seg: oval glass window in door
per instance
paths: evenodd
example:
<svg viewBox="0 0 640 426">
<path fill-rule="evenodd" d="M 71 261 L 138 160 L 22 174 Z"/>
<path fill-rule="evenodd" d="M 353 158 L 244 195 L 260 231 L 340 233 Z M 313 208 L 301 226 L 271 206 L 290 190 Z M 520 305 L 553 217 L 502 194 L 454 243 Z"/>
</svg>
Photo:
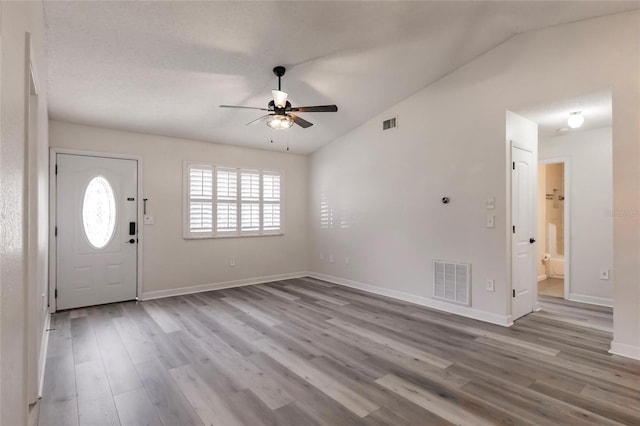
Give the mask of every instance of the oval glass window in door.
<svg viewBox="0 0 640 426">
<path fill-rule="evenodd" d="M 87 238 L 91 245 L 97 249 L 101 249 L 107 245 L 113 236 L 116 222 L 116 206 L 113 188 L 105 178 L 101 176 L 95 176 L 89 183 L 85 191 L 82 210 L 83 229 Z"/>
</svg>

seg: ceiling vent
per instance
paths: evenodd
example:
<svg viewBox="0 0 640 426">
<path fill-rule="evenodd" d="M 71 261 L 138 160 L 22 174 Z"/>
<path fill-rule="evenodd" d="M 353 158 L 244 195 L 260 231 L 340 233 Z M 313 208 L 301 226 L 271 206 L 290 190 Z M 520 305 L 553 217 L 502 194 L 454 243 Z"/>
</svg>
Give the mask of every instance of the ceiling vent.
<svg viewBox="0 0 640 426">
<path fill-rule="evenodd" d="M 468 306 L 470 305 L 470 264 L 449 262 L 434 260 L 433 267 L 434 298 L 444 300 L 455 303 Z"/>
<path fill-rule="evenodd" d="M 382 127 L 383 131 L 389 130 L 397 127 L 397 117 L 394 117 L 383 121 L 383 125 Z"/>
</svg>

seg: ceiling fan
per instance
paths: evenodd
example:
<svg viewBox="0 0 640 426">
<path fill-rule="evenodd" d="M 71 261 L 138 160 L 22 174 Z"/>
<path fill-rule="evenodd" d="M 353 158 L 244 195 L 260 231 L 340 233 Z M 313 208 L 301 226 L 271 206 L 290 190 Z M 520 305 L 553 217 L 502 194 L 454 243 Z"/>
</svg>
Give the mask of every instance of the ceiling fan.
<svg viewBox="0 0 640 426">
<path fill-rule="evenodd" d="M 305 112 L 337 112 L 338 109 L 336 105 L 292 107 L 290 102 L 286 100 L 289 95 L 281 90 L 281 78 L 285 75 L 286 68 L 282 66 L 277 66 L 273 69 L 273 73 L 278 77 L 278 90 L 272 90 L 273 99 L 268 104 L 267 108 L 242 106 L 220 105 L 223 108 L 231 108 L 252 109 L 270 112 L 246 124 L 249 125 L 267 118 L 267 125 L 274 129 L 285 129 L 290 128 L 294 123 L 306 129 L 314 124 L 297 116 L 294 112 L 300 113 Z"/>
</svg>

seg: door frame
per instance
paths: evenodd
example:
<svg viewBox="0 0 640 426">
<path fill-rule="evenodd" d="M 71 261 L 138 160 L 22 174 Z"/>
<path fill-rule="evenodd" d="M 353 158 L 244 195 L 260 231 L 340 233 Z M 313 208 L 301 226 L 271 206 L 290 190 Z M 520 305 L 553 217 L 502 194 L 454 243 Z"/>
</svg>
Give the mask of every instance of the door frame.
<svg viewBox="0 0 640 426">
<path fill-rule="evenodd" d="M 570 216 L 571 194 L 571 178 L 570 180 L 571 161 L 570 157 L 562 156 L 557 157 L 552 157 L 538 160 L 538 165 L 557 164 L 564 163 L 564 174 L 563 178 L 564 184 L 564 194 L 565 198 L 564 203 L 564 209 L 563 213 L 564 217 L 564 256 L 565 260 L 564 277 L 564 299 L 569 301 L 571 279 L 571 263 L 570 238 L 571 220 Z M 537 293 L 537 279 L 536 281 L 536 295 Z"/>
<path fill-rule="evenodd" d="M 509 314 L 508 319 L 509 325 L 513 325 L 513 300 L 512 293 L 514 288 L 513 283 L 513 254 L 515 249 L 512 242 L 513 213 L 511 196 L 513 184 L 512 161 L 513 163 L 513 149 L 516 148 L 533 153 L 533 162 L 531 182 L 532 180 L 532 210 L 531 214 L 532 228 L 537 230 L 537 215 L 538 211 L 537 194 L 537 176 L 538 154 L 537 149 L 533 150 L 529 147 L 518 144 L 517 141 L 510 139 L 508 145 L 507 179 L 508 183 L 507 188 L 507 209 L 508 213 L 507 228 L 507 241 L 508 249 L 507 253 L 508 261 L 508 294 L 507 292 Z M 537 274 L 536 255 L 531 256 L 532 284 L 532 305 L 533 313 L 541 309 L 538 302 L 537 291 Z M 534 253 L 538 252 L 534 247 Z"/>
<path fill-rule="evenodd" d="M 31 33 L 25 32 L 25 108 L 24 115 L 25 119 L 24 138 L 24 168 L 23 181 L 25 190 L 23 196 L 23 243 L 25 256 L 24 263 L 26 326 L 27 391 L 29 404 L 34 404 L 42 394 L 42 390 L 44 379 L 44 361 L 47 333 L 41 328 L 47 328 L 46 324 L 41 323 L 41 312 L 39 308 L 44 302 L 38 295 L 39 284 L 37 271 L 38 267 L 38 241 L 40 230 L 39 215 L 42 208 L 38 202 L 39 193 L 38 180 L 39 106 L 41 101 L 39 97 L 39 81 L 36 62 L 31 41 Z M 40 340 L 40 347 L 38 352 L 38 340 Z"/>
<path fill-rule="evenodd" d="M 143 252 L 144 248 L 143 203 L 142 199 L 143 189 L 143 160 L 141 156 L 124 154 L 119 154 L 91 151 L 50 147 L 50 161 L 49 174 L 50 190 L 49 207 L 50 211 L 49 236 L 49 302 L 51 314 L 57 312 L 57 302 L 55 296 L 55 291 L 57 287 L 57 248 L 55 231 L 57 220 L 56 216 L 57 198 L 56 159 L 57 154 L 64 154 L 93 157 L 132 160 L 137 161 L 137 213 L 138 233 L 137 256 L 136 295 L 136 300 L 140 300 L 143 293 L 142 282 L 143 284 Z"/>
</svg>

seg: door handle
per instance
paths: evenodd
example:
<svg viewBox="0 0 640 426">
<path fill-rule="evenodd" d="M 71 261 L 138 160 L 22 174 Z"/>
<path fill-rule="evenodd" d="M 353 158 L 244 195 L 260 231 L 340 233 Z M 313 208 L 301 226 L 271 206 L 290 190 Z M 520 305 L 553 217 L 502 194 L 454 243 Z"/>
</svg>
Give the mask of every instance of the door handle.
<svg viewBox="0 0 640 426">
<path fill-rule="evenodd" d="M 136 242 L 135 239 L 132 238 L 127 241 L 125 241 L 125 243 L 134 244 Z"/>
<path fill-rule="evenodd" d="M 534 243 L 537 241 L 533 238 L 530 238 L 529 241 L 532 245 Z"/>
</svg>

